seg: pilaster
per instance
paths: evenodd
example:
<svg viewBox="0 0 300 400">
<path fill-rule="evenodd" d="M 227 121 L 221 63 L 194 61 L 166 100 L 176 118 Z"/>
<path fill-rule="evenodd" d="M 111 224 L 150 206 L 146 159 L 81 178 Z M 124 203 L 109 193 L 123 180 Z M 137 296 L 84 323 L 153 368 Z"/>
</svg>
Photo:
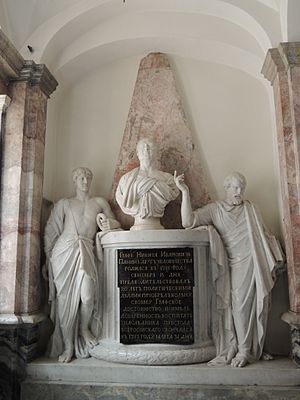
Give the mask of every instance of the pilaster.
<svg viewBox="0 0 300 400">
<path fill-rule="evenodd" d="M 0 313 L 17 315 L 38 313 L 40 308 L 40 227 L 44 162 L 44 157 L 47 99 L 51 91 L 55 88 L 54 81 L 46 67 L 30 62 L 26 64 L 25 73 L 23 68 L 18 79 L 13 78 L 9 85 L 11 103 L 7 110 L 3 135 L 3 152 L 1 182 L 1 245 L 0 249 L 1 271 L 1 292 L 5 294 L 3 301 L 0 305 Z"/>
<path fill-rule="evenodd" d="M 47 102 L 48 98 L 58 85 L 46 66 L 23 59 L 0 29 L 0 89 L 3 94 L 0 97 L 0 123 L 2 118 L 1 141 L 1 169 L 0 216 L 1 220 L 0 233 L 0 324 L 1 376 L 5 378 L 0 380 L 0 397 L 3 392 L 6 400 L 18 399 L 20 382 L 25 376 L 27 363 L 39 354 L 39 333 L 41 322 L 47 317 L 41 311 L 41 299 L 40 232 L 42 199 Z"/>
<path fill-rule="evenodd" d="M 292 355 L 295 362 L 300 366 L 300 350 L 299 346 L 300 328 L 300 42 L 282 43 L 277 48 L 269 50 L 262 70 L 263 75 L 270 81 L 273 86 L 277 128 L 277 139 L 279 154 L 281 187 L 284 219 L 284 235 L 287 259 L 289 287 L 290 310 L 282 316 L 283 320 L 290 324 L 292 336 Z"/>
</svg>

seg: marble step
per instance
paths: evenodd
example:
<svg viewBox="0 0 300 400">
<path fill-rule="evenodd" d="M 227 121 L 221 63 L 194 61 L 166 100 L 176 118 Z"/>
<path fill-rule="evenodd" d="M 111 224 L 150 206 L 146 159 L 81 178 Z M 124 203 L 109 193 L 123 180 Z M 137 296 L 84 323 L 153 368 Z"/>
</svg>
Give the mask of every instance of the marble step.
<svg viewBox="0 0 300 400">
<path fill-rule="evenodd" d="M 268 386 L 277 387 L 282 386 L 287 387 L 300 386 L 300 369 L 295 366 L 289 358 L 280 358 L 269 361 L 260 361 L 243 368 L 234 368 L 230 366 L 220 367 L 213 367 L 209 366 L 205 363 L 200 364 L 169 366 L 142 366 L 107 362 L 92 358 L 80 360 L 75 360 L 68 364 L 62 364 L 45 358 L 36 360 L 28 365 L 26 384 L 33 384 L 36 382 L 58 384 L 63 382 L 74 385 L 101 385 L 105 384 L 146 385 L 225 385 L 235 386 L 237 385 L 254 386 Z"/>
<path fill-rule="evenodd" d="M 22 400 L 182 400 L 300 400 L 300 370 L 288 358 L 282 358 L 271 361 L 262 361 L 240 369 L 229 367 L 208 367 L 205 363 L 201 364 L 170 366 L 142 366 L 112 363 L 90 358 L 85 360 L 75 360 L 68 364 L 63 364 L 45 359 L 39 359 L 28 365 L 27 378 L 21 385 Z"/>
</svg>

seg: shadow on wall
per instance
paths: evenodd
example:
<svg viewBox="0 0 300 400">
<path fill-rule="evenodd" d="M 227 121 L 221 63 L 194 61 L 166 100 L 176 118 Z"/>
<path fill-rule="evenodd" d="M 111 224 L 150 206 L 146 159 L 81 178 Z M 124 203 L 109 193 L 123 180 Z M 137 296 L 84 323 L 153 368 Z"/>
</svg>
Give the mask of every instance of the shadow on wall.
<svg viewBox="0 0 300 400">
<path fill-rule="evenodd" d="M 38 346 L 40 350 L 40 354 L 45 354 L 48 342 L 51 335 L 53 331 L 53 325 L 49 317 L 50 313 L 50 309 L 48 300 L 49 294 L 49 282 L 46 275 L 45 266 L 46 259 L 44 251 L 44 235 L 45 227 L 53 206 L 53 202 L 43 198 L 42 206 L 41 223 L 41 263 L 40 261 L 41 269 L 41 274 L 40 278 L 41 282 L 41 306 L 42 312 L 48 316 L 49 318 L 39 324 L 39 329 L 40 333 Z"/>
<path fill-rule="evenodd" d="M 288 283 L 287 278 L 287 272 L 285 271 L 278 277 L 272 292 L 271 310 L 269 315 L 267 331 L 265 345 L 265 350 L 272 355 L 289 356 L 291 349 L 290 326 L 287 324 L 281 320 L 281 315 L 289 309 Z"/>
</svg>

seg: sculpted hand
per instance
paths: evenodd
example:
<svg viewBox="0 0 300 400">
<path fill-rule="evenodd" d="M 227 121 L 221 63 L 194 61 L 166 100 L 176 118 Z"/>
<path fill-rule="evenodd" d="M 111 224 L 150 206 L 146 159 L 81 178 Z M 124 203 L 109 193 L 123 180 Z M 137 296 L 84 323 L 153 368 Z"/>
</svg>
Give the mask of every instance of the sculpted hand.
<svg viewBox="0 0 300 400">
<path fill-rule="evenodd" d="M 175 169 L 174 174 L 174 180 L 176 185 L 181 192 L 188 191 L 188 186 L 185 184 L 184 179 L 184 174 L 181 174 L 177 176 L 177 172 Z"/>
<path fill-rule="evenodd" d="M 107 231 L 111 230 L 120 229 L 120 223 L 116 220 L 112 218 L 108 218 L 104 213 L 99 213 L 96 218 L 97 223 L 99 227 L 102 231 Z"/>
<path fill-rule="evenodd" d="M 106 216 L 104 213 L 99 213 L 97 216 L 97 223 L 99 227 L 102 231 L 106 231 L 111 229 L 110 222 L 110 221 Z"/>
</svg>

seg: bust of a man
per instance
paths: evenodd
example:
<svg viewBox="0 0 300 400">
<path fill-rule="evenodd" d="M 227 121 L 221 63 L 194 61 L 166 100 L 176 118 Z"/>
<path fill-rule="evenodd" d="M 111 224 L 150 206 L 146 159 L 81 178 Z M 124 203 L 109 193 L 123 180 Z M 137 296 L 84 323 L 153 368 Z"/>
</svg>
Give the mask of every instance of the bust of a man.
<svg viewBox="0 0 300 400">
<path fill-rule="evenodd" d="M 179 192 L 175 184 L 173 176 L 171 174 L 158 170 L 156 167 L 157 154 L 156 147 L 153 141 L 149 139 L 141 139 L 137 145 L 137 154 L 140 164 L 140 166 L 128 172 L 121 178 L 116 191 L 116 200 L 123 212 L 134 217 L 134 224 L 130 230 L 157 229 L 164 229 L 160 222 L 160 218 L 164 215 L 164 211 L 167 204 L 178 196 Z"/>
</svg>

